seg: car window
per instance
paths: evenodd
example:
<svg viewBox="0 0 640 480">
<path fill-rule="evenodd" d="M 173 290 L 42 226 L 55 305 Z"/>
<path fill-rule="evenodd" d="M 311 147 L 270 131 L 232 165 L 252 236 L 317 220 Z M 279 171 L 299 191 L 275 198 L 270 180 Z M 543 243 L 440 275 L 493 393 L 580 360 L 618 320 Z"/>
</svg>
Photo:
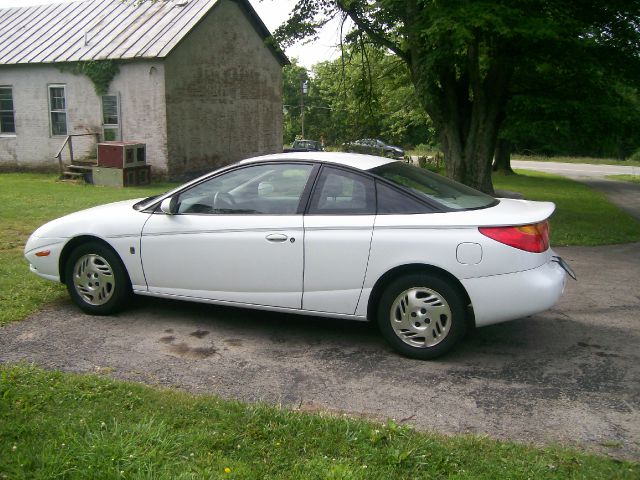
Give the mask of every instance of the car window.
<svg viewBox="0 0 640 480">
<path fill-rule="evenodd" d="M 269 164 L 252 166 L 233 170 L 205 181 L 179 194 L 177 205 L 177 214 L 295 214 L 298 210 L 299 203 L 313 166 L 308 164 Z"/>
<path fill-rule="evenodd" d="M 357 214 L 375 214 L 375 189 L 373 180 L 365 176 L 343 170 L 330 167 L 325 167 L 322 171 L 312 197 L 311 206 L 309 210 L 309 214 L 342 214 L 346 215 Z"/>
<path fill-rule="evenodd" d="M 454 181 L 436 174 L 424 169 L 409 165 L 403 162 L 392 162 L 372 169 L 370 171 L 418 195 L 435 202 L 451 210 L 463 210 L 485 208 L 496 204 L 497 200 L 493 197 Z"/>
<path fill-rule="evenodd" d="M 412 197 L 392 187 L 377 181 L 376 184 L 377 206 L 377 213 L 382 215 L 389 214 L 413 214 L 432 213 L 434 209 Z"/>
</svg>

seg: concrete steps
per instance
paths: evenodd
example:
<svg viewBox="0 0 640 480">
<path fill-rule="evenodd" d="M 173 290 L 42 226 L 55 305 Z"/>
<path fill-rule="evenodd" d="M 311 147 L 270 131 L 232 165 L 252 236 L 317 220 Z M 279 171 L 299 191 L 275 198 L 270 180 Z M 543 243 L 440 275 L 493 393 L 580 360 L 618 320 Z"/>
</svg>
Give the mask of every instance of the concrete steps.
<svg viewBox="0 0 640 480">
<path fill-rule="evenodd" d="M 67 165 L 65 169 L 62 174 L 61 181 L 78 182 L 87 182 L 88 180 L 87 175 L 92 173 L 92 168 L 96 166 L 97 164 L 93 162 L 74 162 L 73 164 Z"/>
</svg>

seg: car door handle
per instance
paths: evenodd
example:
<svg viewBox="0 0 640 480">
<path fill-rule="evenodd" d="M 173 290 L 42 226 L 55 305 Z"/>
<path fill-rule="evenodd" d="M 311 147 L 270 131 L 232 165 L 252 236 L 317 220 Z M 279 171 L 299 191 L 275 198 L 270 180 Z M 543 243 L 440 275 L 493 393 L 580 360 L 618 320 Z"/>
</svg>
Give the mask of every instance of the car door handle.
<svg viewBox="0 0 640 480">
<path fill-rule="evenodd" d="M 273 233 L 275 234 L 270 234 L 265 237 L 267 241 L 277 243 L 279 243 L 287 241 L 288 237 L 287 235 L 283 234 L 277 234 Z"/>
</svg>

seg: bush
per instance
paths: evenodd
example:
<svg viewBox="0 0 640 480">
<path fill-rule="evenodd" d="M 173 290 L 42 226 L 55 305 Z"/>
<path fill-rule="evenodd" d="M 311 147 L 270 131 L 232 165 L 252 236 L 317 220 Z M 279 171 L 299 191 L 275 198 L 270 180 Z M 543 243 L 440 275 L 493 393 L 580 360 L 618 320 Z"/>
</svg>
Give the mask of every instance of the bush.
<svg viewBox="0 0 640 480">
<path fill-rule="evenodd" d="M 626 159 L 629 160 L 639 162 L 640 162 L 640 148 L 633 153 Z"/>
</svg>

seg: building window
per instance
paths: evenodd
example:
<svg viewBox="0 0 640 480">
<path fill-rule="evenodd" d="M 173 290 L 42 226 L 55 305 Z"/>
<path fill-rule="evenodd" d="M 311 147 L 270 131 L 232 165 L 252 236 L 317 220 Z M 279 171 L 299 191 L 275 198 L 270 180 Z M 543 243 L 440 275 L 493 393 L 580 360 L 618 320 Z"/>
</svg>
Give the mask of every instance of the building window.
<svg viewBox="0 0 640 480">
<path fill-rule="evenodd" d="M 15 121 L 13 100 L 11 87 L 0 87 L 0 134 L 15 134 Z"/>
<path fill-rule="evenodd" d="M 51 85 L 49 89 L 50 117 L 51 121 L 51 131 L 52 135 L 67 135 L 66 101 L 65 96 L 65 86 L 59 85 Z"/>
<path fill-rule="evenodd" d="M 106 141 L 113 141 L 120 140 L 120 132 L 119 99 L 118 95 L 104 95 L 102 98 L 103 132 L 103 139 Z"/>
</svg>

